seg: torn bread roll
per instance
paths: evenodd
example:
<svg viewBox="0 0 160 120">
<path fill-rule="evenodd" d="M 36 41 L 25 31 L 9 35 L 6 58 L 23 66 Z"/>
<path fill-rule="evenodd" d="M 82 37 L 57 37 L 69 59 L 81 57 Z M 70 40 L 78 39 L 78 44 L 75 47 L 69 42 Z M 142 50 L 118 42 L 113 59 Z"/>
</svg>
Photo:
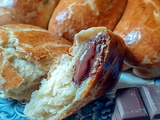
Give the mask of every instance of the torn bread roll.
<svg viewBox="0 0 160 120">
<path fill-rule="evenodd" d="M 48 26 L 49 21 L 53 11 L 57 5 L 59 1 L 60 0 L 0 0 L 0 25 L 12 24 L 19 23 L 30 24 L 38 26 L 45 28 L 49 27 Z"/>
<path fill-rule="evenodd" d="M 40 89 L 36 91 L 32 94 L 30 102 L 26 106 L 24 112 L 27 117 L 32 120 L 44 120 L 59 120 L 63 119 L 72 114 L 85 105 L 90 102 L 103 95 L 110 90 L 116 83 L 123 63 L 124 51 L 124 44 L 120 37 L 114 34 L 110 31 L 103 27 L 95 27 L 87 30 L 83 30 L 75 35 L 75 39 L 74 44 L 70 49 L 70 54 L 62 54 L 54 63 L 49 72 L 47 80 L 43 79 Z"/>
<path fill-rule="evenodd" d="M 53 36 L 46 30 L 35 26 L 19 24 L 20 25 L 9 25 L 1 26 L 0 29 L 0 90 L 1 92 L 0 97 L 7 98 L 13 98 L 13 99 L 29 101 L 31 93 L 36 89 L 39 88 L 40 82 L 41 81 L 44 76 L 45 78 L 47 74 L 51 65 L 56 58 L 58 56 L 63 53 L 68 53 L 69 49 L 71 45 L 68 41 L 62 38 Z"/>
<path fill-rule="evenodd" d="M 127 47 L 126 52 L 125 64 L 129 67 L 126 68 L 131 68 L 133 73 L 137 75 L 138 76 L 145 78 L 153 78 L 160 77 L 160 66 L 160 0 L 128 0 L 127 6 L 123 15 L 120 21 L 116 27 L 114 31 L 114 32 L 122 37 Z"/>
<path fill-rule="evenodd" d="M 91 27 L 95 27 L 104 26 L 111 30 L 113 30 L 118 22 L 125 8 L 127 0 L 81 0 L 61 0 L 54 11 L 50 20 L 49 27 L 49 31 L 56 35 L 61 36 L 66 39 L 72 42 L 73 42 L 74 35 L 82 30 L 83 30 L 87 29 Z"/>
</svg>

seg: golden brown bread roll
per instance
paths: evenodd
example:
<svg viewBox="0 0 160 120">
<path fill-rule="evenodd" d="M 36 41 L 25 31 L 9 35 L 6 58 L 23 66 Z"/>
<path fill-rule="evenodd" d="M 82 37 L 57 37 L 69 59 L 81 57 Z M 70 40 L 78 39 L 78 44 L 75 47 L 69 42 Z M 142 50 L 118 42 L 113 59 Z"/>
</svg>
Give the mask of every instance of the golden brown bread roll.
<svg viewBox="0 0 160 120">
<path fill-rule="evenodd" d="M 11 25 L 1 26 L 0 29 L 0 89 L 1 93 L 0 96 L 6 98 L 11 98 L 19 100 L 24 100 L 29 101 L 31 93 L 36 89 L 39 87 L 40 82 L 46 75 L 49 70 L 50 66 L 57 57 L 58 56 L 63 53 L 68 53 L 69 48 L 71 45 L 68 41 L 62 38 L 53 36 L 46 30 L 35 26 L 19 24 L 20 25 Z"/>
<path fill-rule="evenodd" d="M 53 11 L 57 4 L 58 4 L 59 0 L 0 0 L 0 25 L 12 24 L 17 23 L 21 23 L 30 24 L 38 26 L 45 28 L 49 27 L 48 26 L 49 20 L 51 16 Z"/>
<path fill-rule="evenodd" d="M 116 27 L 114 31 L 116 33 L 121 36 L 124 40 L 127 47 L 126 53 L 125 64 L 130 68 L 132 68 L 132 72 L 137 75 L 144 78 L 151 78 L 160 77 L 160 26 L 160 0 L 128 0 L 127 6 L 125 11 L 120 21 Z"/>
<path fill-rule="evenodd" d="M 52 15 L 49 25 L 49 32 L 50 30 L 53 34 L 61 36 L 70 41 L 73 42 L 73 38 L 75 34 L 79 32 L 81 30 L 87 29 L 91 27 L 102 26 L 104 26 L 111 30 L 113 30 L 115 26 L 119 20 L 125 8 L 126 4 L 126 0 L 80 0 L 61 0 Z"/>
<path fill-rule="evenodd" d="M 103 95 L 107 92 L 112 89 L 112 88 L 116 83 L 123 64 L 124 52 L 125 47 L 122 39 L 107 29 L 103 27 L 95 27 L 85 30 L 84 30 L 75 35 L 75 39 L 74 44 L 70 50 L 70 54 L 62 54 L 54 63 L 51 67 L 48 78 L 43 80 L 40 89 L 33 92 L 30 102 L 26 106 L 24 112 L 27 117 L 31 120 L 61 120 L 72 114 L 85 105 Z"/>
</svg>

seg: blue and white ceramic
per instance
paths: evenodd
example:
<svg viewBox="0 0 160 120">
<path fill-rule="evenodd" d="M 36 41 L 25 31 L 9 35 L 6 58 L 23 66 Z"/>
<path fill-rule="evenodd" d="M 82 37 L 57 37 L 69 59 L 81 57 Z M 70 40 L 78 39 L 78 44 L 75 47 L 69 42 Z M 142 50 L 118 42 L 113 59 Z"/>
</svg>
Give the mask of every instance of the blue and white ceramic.
<svg viewBox="0 0 160 120">
<path fill-rule="evenodd" d="M 69 117 L 64 120 L 110 120 L 113 112 L 114 110 L 114 99 L 109 99 L 106 97 L 102 97 L 95 101 L 94 101 L 83 108 L 76 113 Z M 5 99 L 0 98 L 0 120 L 29 120 L 26 117 L 23 113 L 24 107 L 25 107 L 25 103 L 23 102 L 19 102 L 15 100 L 11 100 Z"/>
</svg>

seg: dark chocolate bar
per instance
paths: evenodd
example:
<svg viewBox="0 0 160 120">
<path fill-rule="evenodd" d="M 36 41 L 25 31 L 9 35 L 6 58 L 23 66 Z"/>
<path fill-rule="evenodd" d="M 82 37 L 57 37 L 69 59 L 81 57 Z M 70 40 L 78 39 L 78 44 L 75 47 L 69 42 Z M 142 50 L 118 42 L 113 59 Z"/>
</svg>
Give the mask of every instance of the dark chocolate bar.
<svg viewBox="0 0 160 120">
<path fill-rule="evenodd" d="M 135 87 L 119 89 L 116 92 L 115 97 L 116 99 L 115 104 L 115 110 L 112 116 L 112 120 L 160 120 L 160 84 L 151 84 L 153 85 L 149 85 L 143 86 L 139 88 Z"/>
<path fill-rule="evenodd" d="M 116 95 L 116 105 L 117 109 L 116 113 L 118 117 L 117 116 L 117 120 L 149 120 L 149 117 L 145 108 L 142 100 L 137 88 L 135 87 L 131 88 L 126 88 L 117 90 Z"/>
<path fill-rule="evenodd" d="M 140 90 L 141 95 L 147 110 L 151 120 L 155 120 L 158 119 L 160 120 L 160 84 L 151 84 L 153 85 L 149 85 L 141 87 L 140 86 L 139 92 Z"/>
</svg>

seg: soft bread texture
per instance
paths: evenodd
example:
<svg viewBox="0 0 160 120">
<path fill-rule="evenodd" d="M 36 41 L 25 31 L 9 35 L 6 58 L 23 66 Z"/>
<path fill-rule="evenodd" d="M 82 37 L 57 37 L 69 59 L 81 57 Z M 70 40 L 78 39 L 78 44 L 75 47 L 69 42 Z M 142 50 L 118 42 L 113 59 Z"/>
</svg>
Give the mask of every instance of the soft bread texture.
<svg viewBox="0 0 160 120">
<path fill-rule="evenodd" d="M 49 27 L 48 26 L 49 20 L 51 16 L 53 11 L 57 5 L 59 1 L 60 0 L 0 0 L 0 25 L 12 24 L 19 23 L 30 24 L 38 26 L 45 28 Z"/>
<path fill-rule="evenodd" d="M 70 54 L 62 54 L 54 63 L 50 69 L 47 81 L 45 78 L 42 82 L 40 89 L 32 93 L 31 99 L 29 103 L 25 107 L 24 113 L 29 119 L 34 120 L 59 120 L 63 119 L 72 114 L 85 105 L 90 102 L 103 95 L 115 85 L 120 72 L 123 61 L 124 51 L 125 47 L 123 42 L 120 37 L 114 34 L 110 31 L 103 27 L 91 28 L 87 30 L 84 30 L 75 35 L 75 40 L 74 44 L 70 49 Z M 80 56 L 87 46 L 87 41 L 92 38 L 107 32 L 106 43 L 108 46 L 105 51 L 105 55 L 106 59 L 105 63 L 97 69 L 97 74 L 93 77 L 89 77 L 84 80 L 80 85 L 75 84 L 72 79 L 75 73 L 75 68 L 76 63 Z M 105 74 L 104 76 L 103 71 Z"/>
<path fill-rule="evenodd" d="M 80 31 L 83 30 L 87 29 L 91 27 L 104 26 L 111 30 L 113 30 L 118 22 L 125 8 L 127 0 L 81 0 L 61 0 L 57 6 L 55 10 L 52 15 L 49 25 L 49 31 L 56 35 L 61 36 L 66 39 L 72 42 L 73 42 L 74 35 Z"/>
<path fill-rule="evenodd" d="M 116 33 L 121 36 L 124 40 L 127 47 L 126 52 L 125 64 L 129 67 L 126 68 L 131 68 L 132 72 L 138 76 L 145 78 L 153 78 L 160 77 L 160 26 L 160 0 L 128 0 L 127 6 L 123 15 L 120 21 L 116 27 L 114 31 Z"/>
<path fill-rule="evenodd" d="M 41 81 L 44 76 L 45 78 L 49 70 L 50 66 L 57 57 L 58 56 L 63 53 L 68 53 L 69 49 L 70 46 L 71 48 L 71 44 L 66 40 L 57 36 L 52 36 L 47 30 L 37 27 L 31 25 L 27 25 L 19 24 L 17 25 L 11 25 L 1 26 L 0 29 L 0 89 L 1 93 L 0 96 L 4 98 L 13 98 L 13 99 L 29 101 L 31 93 L 36 89 L 38 89 Z"/>
</svg>

